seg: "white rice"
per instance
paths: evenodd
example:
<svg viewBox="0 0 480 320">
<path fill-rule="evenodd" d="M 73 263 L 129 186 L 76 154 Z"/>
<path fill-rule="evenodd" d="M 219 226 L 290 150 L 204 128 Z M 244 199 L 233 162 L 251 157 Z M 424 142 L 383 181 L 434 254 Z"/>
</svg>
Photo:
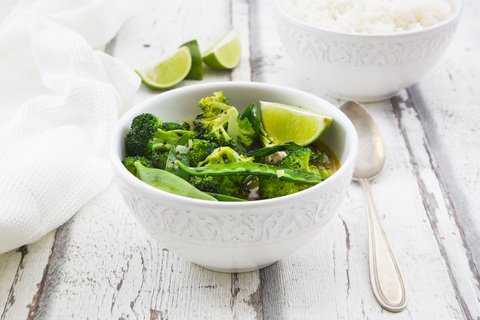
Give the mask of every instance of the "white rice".
<svg viewBox="0 0 480 320">
<path fill-rule="evenodd" d="M 453 13 L 454 9 L 447 0 L 279 0 L 280 4 L 288 14 L 313 26 L 334 31 L 363 34 L 386 34 L 406 32 L 422 29 L 433 25 L 447 18 Z"/>
</svg>

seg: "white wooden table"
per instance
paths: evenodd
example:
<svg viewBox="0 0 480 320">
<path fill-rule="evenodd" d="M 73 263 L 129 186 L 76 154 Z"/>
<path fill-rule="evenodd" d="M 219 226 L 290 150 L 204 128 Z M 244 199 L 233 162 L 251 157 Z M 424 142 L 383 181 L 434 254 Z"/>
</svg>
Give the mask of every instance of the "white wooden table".
<svg viewBox="0 0 480 320">
<path fill-rule="evenodd" d="M 410 299 L 407 309 L 399 314 L 388 313 L 377 304 L 371 292 L 368 273 L 367 222 L 365 205 L 359 185 L 352 183 L 338 213 L 314 240 L 299 251 L 268 268 L 246 274 L 225 274 L 208 271 L 175 256 L 146 234 L 129 213 L 114 183 L 86 205 L 66 224 L 34 243 L 0 255 L 0 319 L 336 319 L 480 319 L 480 124 L 480 1 L 465 0 L 465 9 L 453 42 L 446 56 L 426 77 L 391 100 L 367 105 L 382 132 L 387 148 L 388 157 L 385 171 L 372 186 L 377 205 L 406 281 Z M 137 11 L 104 50 L 135 68 L 191 39 L 197 39 L 202 49 L 231 29 L 239 29 L 243 44 L 241 64 L 234 71 L 219 71 L 206 68 L 203 82 L 232 80 L 266 82 L 297 88 L 319 96 L 339 107 L 342 102 L 326 95 L 311 82 L 296 71 L 283 49 L 277 36 L 271 2 L 263 0 L 237 0 L 179 1 L 137 0 Z M 0 4 L 0 19 L 4 18 L 17 1 L 3 0 Z M 138 103 L 158 93 L 142 86 L 135 99 Z M 179 86 L 194 85 L 197 81 L 184 81 Z"/>
</svg>

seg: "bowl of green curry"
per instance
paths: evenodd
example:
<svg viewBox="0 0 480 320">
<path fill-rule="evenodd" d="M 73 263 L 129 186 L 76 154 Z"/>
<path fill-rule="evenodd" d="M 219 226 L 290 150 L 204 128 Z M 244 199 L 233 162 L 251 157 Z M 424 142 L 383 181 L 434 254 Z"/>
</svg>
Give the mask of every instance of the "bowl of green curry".
<svg viewBox="0 0 480 320">
<path fill-rule="evenodd" d="M 272 264 L 297 250 L 316 235 L 333 216 L 345 194 L 352 175 L 358 150 L 358 138 L 352 123 L 342 112 L 326 101 L 315 96 L 295 89 L 262 83 L 232 82 L 219 82 L 191 86 L 173 90 L 154 96 L 126 113 L 118 122 L 111 136 L 110 155 L 117 186 L 131 212 L 140 225 L 166 248 L 181 257 L 208 269 L 223 272 L 246 272 L 256 270 Z M 331 126 L 322 137 L 303 147 L 291 141 L 278 141 L 265 132 L 258 106 L 261 101 L 270 101 L 302 108 L 331 116 Z"/>
</svg>

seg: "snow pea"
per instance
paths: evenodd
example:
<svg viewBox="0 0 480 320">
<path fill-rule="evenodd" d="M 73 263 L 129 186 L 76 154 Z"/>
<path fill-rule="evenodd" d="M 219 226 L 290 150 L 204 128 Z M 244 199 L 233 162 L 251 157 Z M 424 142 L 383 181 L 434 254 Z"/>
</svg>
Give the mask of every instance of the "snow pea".
<svg viewBox="0 0 480 320">
<path fill-rule="evenodd" d="M 153 168 L 147 168 L 136 161 L 135 165 L 137 173 L 137 177 L 142 181 L 160 190 L 174 194 L 191 198 L 214 201 L 218 201 L 217 199 L 193 187 L 190 183 L 175 175 L 164 170 Z M 176 162 L 180 163 L 177 159 Z"/>
<path fill-rule="evenodd" d="M 303 147 L 291 141 L 272 146 L 259 149 L 258 149 L 253 152 L 248 152 L 247 155 L 250 156 L 257 158 L 265 157 L 279 151 L 291 150 L 302 149 Z"/>
<path fill-rule="evenodd" d="M 189 164 L 189 160 L 188 147 L 187 147 L 190 135 L 187 133 L 182 136 L 175 142 L 170 150 L 167 158 L 165 170 L 171 173 L 176 175 L 185 180 L 188 181 L 190 175 L 184 171 L 180 170 L 177 166 L 174 166 L 174 162 L 177 160 L 188 166 Z"/>
<path fill-rule="evenodd" d="M 174 164 L 191 175 L 204 177 L 207 176 L 219 176 L 242 175 L 266 176 L 279 178 L 281 180 L 304 184 L 315 185 L 325 180 L 325 178 L 320 175 L 295 170 L 287 169 L 265 164 L 241 162 L 233 162 L 201 167 L 190 167 L 186 166 L 177 160 Z"/>
<path fill-rule="evenodd" d="M 152 142 L 154 150 L 164 152 L 170 150 L 175 141 L 177 141 L 179 136 L 175 133 L 170 131 L 166 131 L 158 129 Z"/>
<path fill-rule="evenodd" d="M 234 197 L 221 194 L 218 194 L 206 192 L 205 193 L 210 195 L 217 199 L 218 201 L 225 202 L 247 202 L 247 200 L 242 199 Z"/>
</svg>

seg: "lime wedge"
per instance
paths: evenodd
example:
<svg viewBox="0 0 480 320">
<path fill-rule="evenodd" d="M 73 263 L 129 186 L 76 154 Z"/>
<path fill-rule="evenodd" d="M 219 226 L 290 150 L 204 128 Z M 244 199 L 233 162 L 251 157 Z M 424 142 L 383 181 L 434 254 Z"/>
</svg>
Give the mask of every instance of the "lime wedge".
<svg viewBox="0 0 480 320">
<path fill-rule="evenodd" d="M 166 54 L 154 61 L 136 70 L 145 85 L 157 89 L 164 89 L 169 88 L 175 85 L 185 78 L 191 69 L 192 61 L 191 55 L 188 47 L 184 46 L 174 51 L 176 52 Z"/>
<path fill-rule="evenodd" d="M 332 122 L 332 118 L 324 114 L 314 112 L 306 109 L 277 103 L 260 101 L 261 116 L 264 128 L 269 134 L 281 142 L 285 142 L 292 141 L 300 145 L 305 146 L 316 140 L 326 132 Z"/>
<path fill-rule="evenodd" d="M 214 43 L 201 55 L 204 63 L 213 68 L 220 69 L 231 69 L 235 68 L 238 64 L 240 60 L 241 54 L 241 46 L 240 37 L 238 31 L 233 30 Z"/>
<path fill-rule="evenodd" d="M 190 71 L 185 78 L 185 79 L 194 80 L 202 80 L 203 78 L 203 64 L 201 55 L 200 50 L 198 44 L 196 40 L 192 40 L 182 45 L 183 46 L 185 46 L 189 48 L 192 59 L 192 65 Z"/>
</svg>

